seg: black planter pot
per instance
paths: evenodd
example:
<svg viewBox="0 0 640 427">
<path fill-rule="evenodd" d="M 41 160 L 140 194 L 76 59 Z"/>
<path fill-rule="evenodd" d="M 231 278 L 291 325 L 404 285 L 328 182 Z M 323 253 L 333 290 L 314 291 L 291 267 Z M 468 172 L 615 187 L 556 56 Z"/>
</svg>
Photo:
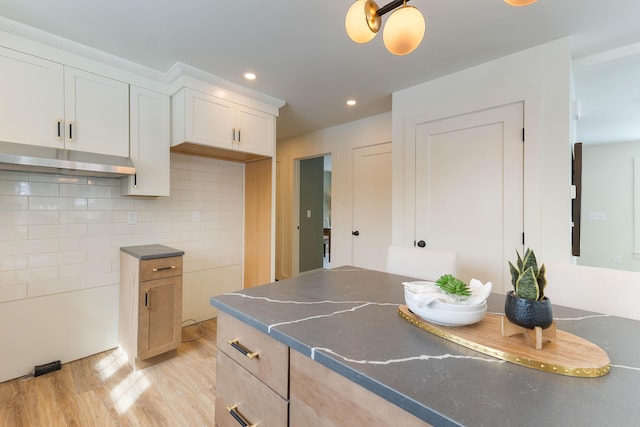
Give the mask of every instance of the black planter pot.
<svg viewBox="0 0 640 427">
<path fill-rule="evenodd" d="M 505 314 L 510 322 L 528 329 L 533 329 L 536 325 L 543 329 L 548 328 L 553 322 L 552 307 L 549 299 L 545 298 L 540 301 L 535 301 L 523 299 L 516 296 L 514 291 L 509 291 L 505 300 Z"/>
</svg>

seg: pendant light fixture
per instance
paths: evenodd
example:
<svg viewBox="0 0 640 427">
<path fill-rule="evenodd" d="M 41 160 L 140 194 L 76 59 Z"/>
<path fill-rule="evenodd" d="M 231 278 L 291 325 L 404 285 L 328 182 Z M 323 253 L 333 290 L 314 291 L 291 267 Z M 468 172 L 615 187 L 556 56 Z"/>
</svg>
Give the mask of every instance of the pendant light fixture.
<svg viewBox="0 0 640 427">
<path fill-rule="evenodd" d="M 356 0 L 349 9 L 345 18 L 345 29 L 350 38 L 356 43 L 366 43 L 372 40 L 381 28 L 381 18 L 384 14 L 393 11 L 386 23 L 383 33 L 383 42 L 388 51 L 395 55 L 401 56 L 409 54 L 419 46 L 424 36 L 426 27 L 424 17 L 417 8 L 405 4 L 410 0 L 395 0 L 379 8 L 374 0 Z M 508 4 L 514 6 L 527 6 L 536 2 L 538 0 L 503 0 Z"/>
<path fill-rule="evenodd" d="M 346 32 L 352 40 L 358 43 L 365 43 L 373 39 L 381 27 L 381 16 L 393 10 L 383 31 L 383 40 L 386 47 L 390 52 L 396 55 L 406 55 L 416 49 L 423 39 L 425 31 L 425 22 L 424 18 L 417 8 L 405 5 L 408 0 L 395 0 L 380 8 L 373 0 L 358 0 L 350 7 L 345 19 Z"/>
<path fill-rule="evenodd" d="M 505 2 L 506 3 L 513 6 L 527 6 L 536 2 L 538 0 L 504 0 Z"/>
</svg>

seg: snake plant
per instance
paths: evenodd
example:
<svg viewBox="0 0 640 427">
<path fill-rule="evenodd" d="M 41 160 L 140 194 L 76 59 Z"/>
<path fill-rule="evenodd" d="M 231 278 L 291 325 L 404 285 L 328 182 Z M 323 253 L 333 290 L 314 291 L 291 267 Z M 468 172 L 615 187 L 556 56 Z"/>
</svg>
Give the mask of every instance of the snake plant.
<svg viewBox="0 0 640 427">
<path fill-rule="evenodd" d="M 544 264 L 539 267 L 533 250 L 528 248 L 522 258 L 517 250 L 517 267 L 510 262 L 509 264 L 512 282 L 516 296 L 529 300 L 539 301 L 545 299 L 544 292 L 547 282 L 545 276 L 546 270 Z"/>
</svg>

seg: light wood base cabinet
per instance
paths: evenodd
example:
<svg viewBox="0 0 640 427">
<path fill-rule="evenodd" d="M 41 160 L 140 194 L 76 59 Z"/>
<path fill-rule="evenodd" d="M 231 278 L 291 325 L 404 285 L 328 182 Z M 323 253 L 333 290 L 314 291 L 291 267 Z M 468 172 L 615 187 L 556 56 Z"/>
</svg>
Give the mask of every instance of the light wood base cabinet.
<svg viewBox="0 0 640 427">
<path fill-rule="evenodd" d="M 143 368 L 151 364 L 175 355 L 181 340 L 182 294 L 182 256 L 142 260 L 121 251 L 120 317 L 119 332 L 119 345 L 126 355 L 129 363 L 136 368 Z"/>
</svg>

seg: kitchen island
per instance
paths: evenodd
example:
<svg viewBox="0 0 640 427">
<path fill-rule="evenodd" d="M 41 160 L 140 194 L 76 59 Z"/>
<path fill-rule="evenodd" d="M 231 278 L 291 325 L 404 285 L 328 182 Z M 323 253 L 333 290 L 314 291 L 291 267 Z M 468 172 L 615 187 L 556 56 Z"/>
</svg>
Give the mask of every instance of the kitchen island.
<svg viewBox="0 0 640 427">
<path fill-rule="evenodd" d="M 607 375 L 595 378 L 568 377 L 512 364 L 471 350 L 431 334 L 411 324 L 398 315 L 398 306 L 404 303 L 402 281 L 413 280 L 406 277 L 350 267 L 312 272 L 287 280 L 211 298 L 211 303 L 226 315 L 262 333 L 307 358 L 369 391 L 422 421 L 435 426 L 529 426 L 552 425 L 575 426 L 636 426 L 640 417 L 640 343 L 638 339 L 640 322 L 554 305 L 554 316 L 558 328 L 591 341 L 606 351 L 611 361 L 611 370 Z M 504 296 L 493 294 L 488 301 L 488 313 L 503 313 Z M 562 285 L 549 283 L 548 294 L 553 302 L 553 287 Z M 292 370 L 291 386 L 295 383 Z"/>
</svg>

